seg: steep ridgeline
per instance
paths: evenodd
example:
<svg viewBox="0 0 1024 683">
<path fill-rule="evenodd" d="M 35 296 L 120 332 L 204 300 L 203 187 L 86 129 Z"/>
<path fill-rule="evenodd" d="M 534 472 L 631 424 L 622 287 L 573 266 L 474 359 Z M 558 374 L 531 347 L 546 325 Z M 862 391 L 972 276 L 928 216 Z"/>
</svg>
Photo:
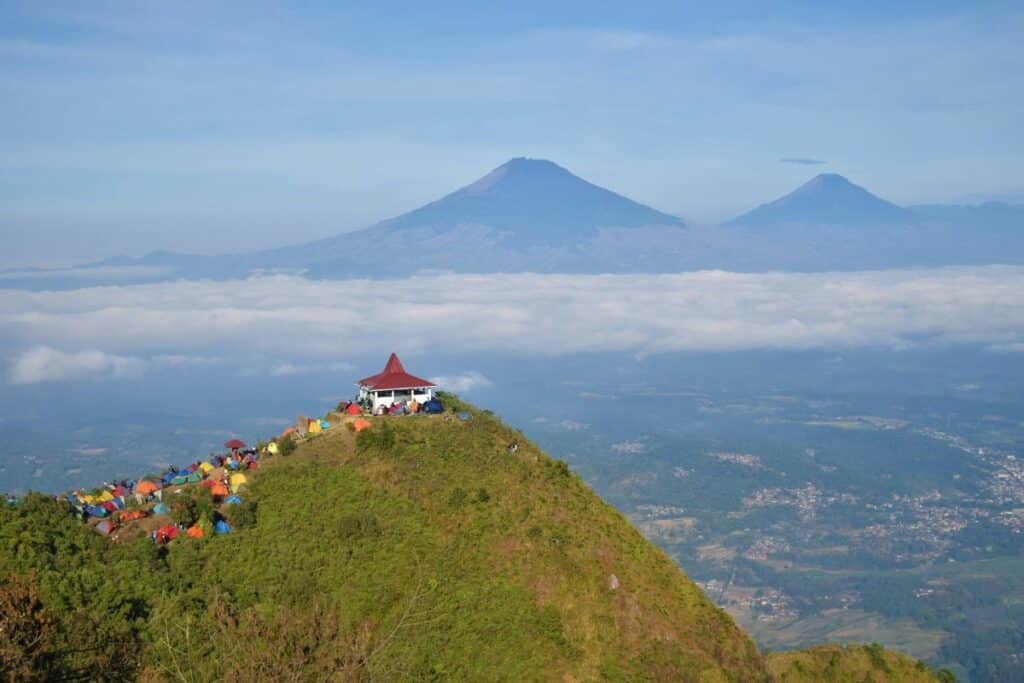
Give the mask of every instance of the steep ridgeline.
<svg viewBox="0 0 1024 683">
<path fill-rule="evenodd" d="M 553 460 L 490 414 L 472 410 L 468 421 L 446 416 L 381 418 L 355 436 L 341 424 L 300 444 L 293 454 L 265 461 L 245 495 L 247 510 L 230 534 L 199 539 L 182 537 L 159 549 L 146 538 L 116 546 L 86 530 L 52 499 L 30 495 L 20 506 L 0 511 L 0 576 L 16 575 L 0 588 L 0 603 L 15 607 L 0 614 L 0 658 L 10 675 L 159 680 L 277 680 L 284 670 L 295 680 L 621 681 L 839 681 L 935 681 L 937 676 L 910 660 L 878 649 L 873 660 L 858 649 L 766 659 L 724 611 L 714 606 L 674 564 L 559 461 Z"/>
</svg>

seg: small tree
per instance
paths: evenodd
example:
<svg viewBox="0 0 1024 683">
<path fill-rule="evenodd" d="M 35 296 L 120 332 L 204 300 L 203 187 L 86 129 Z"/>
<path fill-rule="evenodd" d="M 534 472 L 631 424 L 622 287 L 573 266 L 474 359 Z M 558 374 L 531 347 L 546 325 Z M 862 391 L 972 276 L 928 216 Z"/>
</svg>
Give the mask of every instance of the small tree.
<svg viewBox="0 0 1024 683">
<path fill-rule="evenodd" d="M 257 521 L 257 517 L 258 507 L 256 502 L 252 501 L 243 501 L 226 507 L 226 514 L 229 524 L 234 528 L 239 529 L 254 526 Z"/>
<path fill-rule="evenodd" d="M 279 438 L 277 441 L 279 454 L 283 456 L 286 456 L 294 452 L 297 446 L 291 435 Z"/>
<path fill-rule="evenodd" d="M 48 680 L 57 660 L 52 646 L 53 620 L 39 597 L 35 574 L 23 579 L 12 573 L 6 585 L 0 586 L 0 678 L 7 680 Z"/>
<path fill-rule="evenodd" d="M 170 516 L 177 525 L 190 526 L 194 524 L 198 518 L 198 507 L 195 501 L 191 498 L 187 496 L 177 496 L 175 500 L 172 502 Z"/>
</svg>

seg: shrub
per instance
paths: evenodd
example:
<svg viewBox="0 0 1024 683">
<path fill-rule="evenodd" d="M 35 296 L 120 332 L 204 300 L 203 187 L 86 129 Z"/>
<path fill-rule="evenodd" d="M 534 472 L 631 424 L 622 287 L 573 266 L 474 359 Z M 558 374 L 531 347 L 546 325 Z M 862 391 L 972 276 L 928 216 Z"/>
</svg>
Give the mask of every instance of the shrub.
<svg viewBox="0 0 1024 683">
<path fill-rule="evenodd" d="M 240 503 L 230 505 L 226 507 L 226 516 L 229 524 L 234 528 L 238 529 L 255 526 L 257 522 L 258 505 L 255 501 L 247 500 Z"/>
<path fill-rule="evenodd" d="M 477 492 L 475 499 L 477 503 L 487 503 L 490 499 L 490 495 L 488 491 L 484 488 L 480 488 Z"/>
<path fill-rule="evenodd" d="M 179 495 L 172 501 L 170 515 L 173 521 L 177 524 L 186 526 L 190 526 L 195 523 L 198 518 L 198 507 L 195 500 L 187 496 Z"/>
<path fill-rule="evenodd" d="M 277 439 L 279 454 L 283 456 L 290 455 L 296 449 L 297 445 L 291 435 Z"/>
<path fill-rule="evenodd" d="M 52 638 L 55 624 L 38 595 L 37 579 L 35 574 L 31 574 L 24 580 L 12 574 L 6 585 L 0 585 L 0 678 L 8 680 L 49 680 L 56 659 Z"/>
<path fill-rule="evenodd" d="M 339 536 L 343 539 L 349 540 L 365 538 L 375 538 L 381 535 L 381 526 L 376 516 L 366 511 L 362 511 L 356 514 L 343 516 L 339 522 L 338 530 Z"/>
</svg>

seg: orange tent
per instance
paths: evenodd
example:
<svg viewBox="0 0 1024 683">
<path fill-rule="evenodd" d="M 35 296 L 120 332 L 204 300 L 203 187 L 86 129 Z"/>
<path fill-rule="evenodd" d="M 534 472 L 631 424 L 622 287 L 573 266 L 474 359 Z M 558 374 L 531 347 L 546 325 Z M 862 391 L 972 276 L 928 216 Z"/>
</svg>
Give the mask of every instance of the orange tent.
<svg viewBox="0 0 1024 683">
<path fill-rule="evenodd" d="M 160 488 L 153 482 L 146 480 L 143 481 L 139 482 L 135 489 L 136 492 L 144 495 L 148 495 L 153 493 Z"/>
<path fill-rule="evenodd" d="M 120 513 L 118 517 L 118 522 L 124 523 L 145 518 L 148 514 L 145 510 L 139 509 L 132 510 L 127 510 Z"/>
<path fill-rule="evenodd" d="M 189 537 L 194 538 L 203 538 L 204 534 L 203 530 L 197 525 L 196 525 L 189 528 L 186 533 Z"/>
<path fill-rule="evenodd" d="M 359 405 L 355 403 L 350 403 L 346 409 L 347 414 L 352 415 L 359 415 L 361 411 Z"/>
<path fill-rule="evenodd" d="M 353 422 L 355 432 L 360 432 L 371 427 L 372 423 L 365 419 L 359 419 Z"/>
<path fill-rule="evenodd" d="M 281 434 L 281 437 L 286 437 L 292 434 L 297 432 L 297 429 L 294 427 L 288 427 L 290 428 L 286 428 Z"/>
<path fill-rule="evenodd" d="M 220 483 L 218 483 L 211 487 L 211 494 L 215 497 L 223 497 L 228 495 L 229 491 L 227 487 Z"/>
</svg>

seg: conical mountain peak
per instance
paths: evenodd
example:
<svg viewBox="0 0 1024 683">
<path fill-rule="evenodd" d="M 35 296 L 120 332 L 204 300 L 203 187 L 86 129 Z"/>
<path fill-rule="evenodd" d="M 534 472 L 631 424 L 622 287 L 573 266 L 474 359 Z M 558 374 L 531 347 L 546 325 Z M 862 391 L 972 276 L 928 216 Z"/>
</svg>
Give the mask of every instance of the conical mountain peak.
<svg viewBox="0 0 1024 683">
<path fill-rule="evenodd" d="M 570 246 L 581 240 L 592 238 L 603 228 L 630 228 L 658 225 L 681 226 L 682 222 L 676 217 L 663 213 L 582 179 L 552 161 L 519 157 L 509 160 L 476 181 L 438 200 L 406 214 L 379 224 L 376 229 L 392 231 L 427 227 L 436 233 L 467 225 L 486 226 L 502 233 L 508 243 L 523 247 Z"/>
<path fill-rule="evenodd" d="M 774 201 L 762 205 L 728 223 L 735 226 L 763 227 L 786 225 L 803 225 L 857 227 L 887 226 L 912 223 L 916 218 L 913 213 L 875 195 L 841 175 L 833 173 L 824 173 L 816 176 L 788 194 Z"/>
</svg>

